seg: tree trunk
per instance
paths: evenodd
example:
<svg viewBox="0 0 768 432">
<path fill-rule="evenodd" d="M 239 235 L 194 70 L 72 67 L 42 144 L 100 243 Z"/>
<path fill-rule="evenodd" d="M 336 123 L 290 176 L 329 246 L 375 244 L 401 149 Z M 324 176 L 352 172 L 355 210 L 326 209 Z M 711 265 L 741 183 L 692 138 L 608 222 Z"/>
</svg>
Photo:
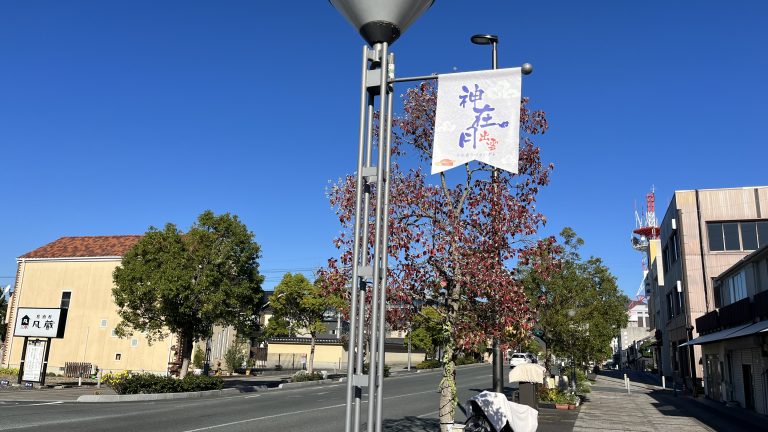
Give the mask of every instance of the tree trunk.
<svg viewBox="0 0 768 432">
<path fill-rule="evenodd" d="M 314 366 L 315 342 L 316 337 L 314 332 L 313 332 L 311 333 L 310 334 L 311 338 L 310 353 L 308 363 L 308 372 L 310 375 L 310 377 L 313 377 Z"/>
<path fill-rule="evenodd" d="M 455 357 L 454 342 L 451 340 L 446 344 L 444 354 L 443 376 L 440 382 L 439 389 L 440 393 L 439 410 L 440 432 L 449 432 L 450 428 L 454 421 L 456 401 L 457 396 L 456 392 Z"/>
<path fill-rule="evenodd" d="M 189 366 L 191 359 L 193 348 L 193 342 L 192 337 L 183 333 L 180 335 L 181 339 L 179 342 L 183 347 L 182 356 L 182 363 L 179 376 L 183 379 L 187 375 Z"/>
</svg>

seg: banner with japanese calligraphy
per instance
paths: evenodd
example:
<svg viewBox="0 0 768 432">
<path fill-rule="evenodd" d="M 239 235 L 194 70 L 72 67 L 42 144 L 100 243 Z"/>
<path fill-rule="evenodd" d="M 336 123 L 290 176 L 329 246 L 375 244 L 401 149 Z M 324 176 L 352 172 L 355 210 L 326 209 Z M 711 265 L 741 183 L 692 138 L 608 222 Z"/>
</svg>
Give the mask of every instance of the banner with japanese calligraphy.
<svg viewBox="0 0 768 432">
<path fill-rule="evenodd" d="M 16 319 L 14 331 L 14 336 L 21 337 L 34 337 L 57 338 L 62 338 L 66 321 L 66 311 L 58 308 L 33 308 L 19 307 L 16 312 Z"/>
<path fill-rule="evenodd" d="M 477 160 L 513 173 L 518 173 L 520 107 L 521 93 L 521 68 L 492 70 L 439 75 L 431 174 L 439 173 L 473 160 Z"/>
</svg>

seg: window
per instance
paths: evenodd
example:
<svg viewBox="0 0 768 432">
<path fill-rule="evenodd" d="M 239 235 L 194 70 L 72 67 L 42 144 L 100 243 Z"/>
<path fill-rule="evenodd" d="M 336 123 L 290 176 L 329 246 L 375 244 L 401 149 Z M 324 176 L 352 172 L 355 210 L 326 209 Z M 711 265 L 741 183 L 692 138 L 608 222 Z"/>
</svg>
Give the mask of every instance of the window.
<svg viewBox="0 0 768 432">
<path fill-rule="evenodd" d="M 674 299 L 673 297 L 674 303 L 675 315 L 680 315 L 682 310 L 683 310 L 682 299 L 682 293 L 675 291 L 673 293 L 674 295 Z"/>
<path fill-rule="evenodd" d="M 728 289 L 729 299 L 729 304 L 734 303 L 742 299 L 747 297 L 745 275 L 743 271 L 735 275 L 730 277 L 726 281 L 726 285 Z"/>
<path fill-rule="evenodd" d="M 758 241 L 757 232 L 756 228 L 757 224 L 756 222 L 746 222 L 741 224 L 741 229 L 742 241 L 744 250 L 754 250 L 758 249 Z"/>
<path fill-rule="evenodd" d="M 758 239 L 758 245 L 761 247 L 768 244 L 768 221 L 757 221 L 756 224 Z"/>
<path fill-rule="evenodd" d="M 678 260 L 680 255 L 679 246 L 679 241 L 678 237 L 677 232 L 674 232 L 670 238 L 668 242 L 668 247 L 670 251 L 670 263 L 674 263 Z"/>
<path fill-rule="evenodd" d="M 673 294 L 672 292 L 671 292 L 667 294 L 666 298 L 667 302 L 667 306 L 668 320 L 671 320 L 675 315 L 674 311 Z"/>
<path fill-rule="evenodd" d="M 725 284 L 721 283 L 717 285 L 716 285 L 714 289 L 715 307 L 718 308 L 723 307 L 725 302 L 724 295 L 724 285 Z"/>
<path fill-rule="evenodd" d="M 71 292 L 69 291 L 63 291 L 62 294 L 61 298 L 60 307 L 62 309 L 68 309 L 70 304 L 71 296 Z"/>
<path fill-rule="evenodd" d="M 765 245 L 768 245 L 768 221 L 761 221 L 727 222 L 707 223 L 707 231 L 710 251 L 746 251 L 755 250 Z"/>
<path fill-rule="evenodd" d="M 115 356 L 115 361 L 120 361 L 121 359 L 121 355 L 122 357 L 121 353 L 116 353 Z"/>
<path fill-rule="evenodd" d="M 112 329 L 111 334 L 112 337 L 117 337 L 116 330 L 114 329 Z"/>
<path fill-rule="evenodd" d="M 736 251 L 741 250 L 739 236 L 739 223 L 724 223 L 722 224 L 725 242 L 725 250 L 730 251 Z"/>
<path fill-rule="evenodd" d="M 665 273 L 668 272 L 670 263 L 669 251 L 669 247 L 668 246 L 663 248 L 663 253 L 662 257 L 663 263 L 663 268 Z"/>
<path fill-rule="evenodd" d="M 100 328 L 106 328 L 108 324 L 108 323 L 107 319 L 102 319 L 100 322 Z"/>
<path fill-rule="evenodd" d="M 724 245 L 722 231 L 722 223 L 707 223 L 707 230 L 709 242 L 709 251 L 721 251 L 725 250 Z"/>
<path fill-rule="evenodd" d="M 131 343 L 131 347 L 136 348 L 134 347 L 138 347 L 138 339 L 136 338 L 132 338 Z"/>
<path fill-rule="evenodd" d="M 638 316 L 637 325 L 639 327 L 644 327 L 644 318 L 642 316 Z"/>
</svg>

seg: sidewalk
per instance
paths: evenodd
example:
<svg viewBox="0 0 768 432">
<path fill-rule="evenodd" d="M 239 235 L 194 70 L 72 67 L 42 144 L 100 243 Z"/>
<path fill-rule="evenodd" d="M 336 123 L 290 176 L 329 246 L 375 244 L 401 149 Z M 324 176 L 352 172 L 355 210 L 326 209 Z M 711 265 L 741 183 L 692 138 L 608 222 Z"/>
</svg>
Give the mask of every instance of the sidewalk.
<svg viewBox="0 0 768 432">
<path fill-rule="evenodd" d="M 574 428 L 574 432 L 582 432 L 599 430 L 608 431 L 660 431 L 665 432 L 726 431 L 731 432 L 768 430 L 768 422 L 766 417 L 738 408 L 729 408 L 724 405 L 699 397 L 684 396 L 679 392 L 677 397 L 669 388 L 665 390 L 653 384 L 653 378 L 633 373 L 629 379 L 643 382 L 631 381 L 631 394 L 627 394 L 623 379 L 623 372 L 617 371 L 601 372 L 587 397 L 587 402 L 583 404 Z"/>
</svg>

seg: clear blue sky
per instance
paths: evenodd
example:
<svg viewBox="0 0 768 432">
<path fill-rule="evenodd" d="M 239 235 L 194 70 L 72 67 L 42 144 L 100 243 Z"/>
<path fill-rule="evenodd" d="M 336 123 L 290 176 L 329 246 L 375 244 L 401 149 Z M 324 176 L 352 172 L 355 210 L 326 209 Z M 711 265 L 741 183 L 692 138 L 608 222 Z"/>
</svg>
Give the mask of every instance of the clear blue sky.
<svg viewBox="0 0 768 432">
<path fill-rule="evenodd" d="M 41 1 L 7 0 L 0 5 L 0 274 L 2 286 L 13 281 L 16 257 L 63 236 L 137 234 L 172 221 L 185 230 L 204 209 L 238 214 L 254 233 L 263 250 L 261 265 L 270 289 L 286 271 L 310 271 L 336 253 L 330 242 L 340 228 L 324 194 L 328 181 L 353 171 L 355 164 L 361 38 L 326 1 L 273 2 L 249 1 Z M 674 190 L 765 185 L 768 150 L 768 2 L 756 1 L 486 1 L 440 0 L 394 44 L 398 77 L 489 68 L 491 49 L 470 44 L 472 33 L 498 34 L 500 68 L 532 62 L 536 71 L 524 80 L 523 93 L 548 114 L 551 130 L 539 142 L 545 159 L 557 165 L 551 183 L 538 202 L 550 220 L 544 235 L 571 225 L 586 241 L 585 253 L 603 257 L 625 291 L 634 295 L 641 278 L 640 255 L 629 247 L 634 207 L 655 184 L 661 216 Z"/>
</svg>

